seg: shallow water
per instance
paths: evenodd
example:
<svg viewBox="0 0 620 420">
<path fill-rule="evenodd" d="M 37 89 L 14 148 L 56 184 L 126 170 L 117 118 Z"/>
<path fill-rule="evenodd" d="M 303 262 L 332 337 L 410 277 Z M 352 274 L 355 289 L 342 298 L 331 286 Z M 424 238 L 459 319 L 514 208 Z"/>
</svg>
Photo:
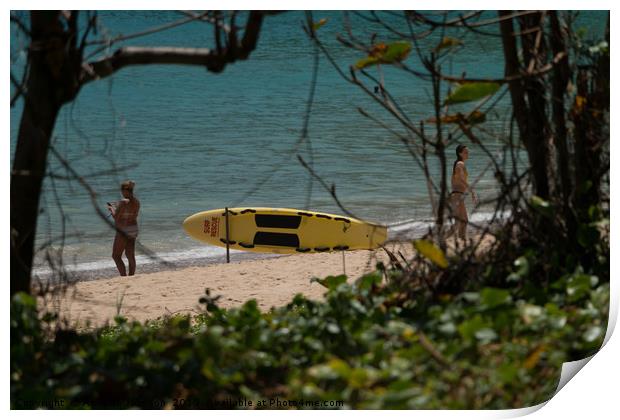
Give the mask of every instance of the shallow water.
<svg viewBox="0 0 620 420">
<path fill-rule="evenodd" d="M 399 139 L 357 112 L 360 106 L 403 134 L 406 130 L 357 87 L 341 78 L 324 56 L 320 55 L 317 84 L 309 122 L 309 141 L 299 143 L 312 77 L 314 48 L 301 28 L 304 13 L 292 12 L 267 18 L 257 48 L 247 61 L 231 64 L 219 75 L 197 67 L 171 66 L 146 66 L 123 69 L 111 78 L 86 85 L 75 101 L 62 109 L 54 134 L 54 145 L 97 192 L 98 206 L 119 198 L 118 184 L 125 179 L 134 179 L 141 204 L 139 243 L 164 259 L 175 263 L 221 260 L 225 250 L 201 245 L 185 235 L 180 224 L 188 215 L 208 209 L 237 206 L 289 207 L 336 213 L 342 213 L 326 190 L 298 163 L 297 154 L 313 164 L 314 171 L 330 186 L 334 184 L 341 203 L 358 218 L 395 225 L 390 234 L 422 232 L 433 217 L 424 176 Z M 37 247 L 49 242 L 62 251 L 64 262 L 78 270 L 115 272 L 110 255 L 114 232 L 97 216 L 88 194 L 74 179 L 46 178 L 37 236 Z M 483 42 L 468 34 L 462 51 L 442 65 L 446 73 L 485 77 L 503 76 L 502 52 L 497 39 Z M 386 86 L 406 114 L 416 124 L 433 116 L 429 84 L 397 69 L 382 66 Z M 100 12 L 100 33 L 127 34 L 181 18 L 177 12 Z M 194 23 L 131 41 L 126 45 L 213 46 L 210 27 Z M 334 39 L 343 30 L 343 15 L 338 12 L 314 12 L 314 19 L 330 18 L 318 33 L 339 64 L 345 69 L 363 56 L 345 48 Z M 476 189 L 483 200 L 491 199 L 497 191 L 491 171 L 485 171 L 490 161 L 478 147 L 456 137 L 449 148 L 448 164 L 451 168 L 456 140 L 469 144 L 471 154 L 467 165 L 471 179 L 479 178 Z M 509 102 L 506 94 L 488 115 L 481 138 L 494 156 L 500 151 L 508 129 Z M 378 32 L 378 39 L 395 40 L 385 30 L 351 15 L 355 35 L 367 40 L 370 33 Z M 603 12 L 583 12 L 580 20 L 593 33 L 602 33 L 607 15 Z M 12 68 L 18 76 L 25 56 L 19 51 L 24 42 L 12 34 L 11 48 Z M 11 109 L 11 151 L 13 155 L 22 104 Z M 483 222 L 491 216 L 491 204 L 478 208 L 472 216 Z M 59 163 L 50 157 L 49 171 L 58 177 L 68 176 Z M 420 49 L 427 51 L 439 42 L 438 33 L 421 42 Z M 405 62 L 413 69 L 423 69 L 414 52 Z M 400 17 L 385 15 L 392 24 L 405 31 L 406 26 Z M 37 259 L 38 274 L 46 271 L 41 252 Z M 149 260 L 144 251 L 139 251 L 139 265 L 144 266 Z M 431 159 L 432 174 L 438 179 L 439 163 Z M 467 111 L 472 106 L 467 104 L 452 111 Z M 379 78 L 376 69 L 368 70 Z"/>
</svg>

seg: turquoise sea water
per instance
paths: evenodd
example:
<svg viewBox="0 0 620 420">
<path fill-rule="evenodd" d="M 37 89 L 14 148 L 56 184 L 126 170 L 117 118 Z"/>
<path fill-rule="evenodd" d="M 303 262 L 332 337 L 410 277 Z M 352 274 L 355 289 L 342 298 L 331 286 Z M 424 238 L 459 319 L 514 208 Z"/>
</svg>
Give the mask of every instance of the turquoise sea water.
<svg viewBox="0 0 620 420">
<path fill-rule="evenodd" d="M 221 75 L 207 72 L 204 68 L 185 66 L 139 66 L 123 69 L 110 78 L 85 85 L 76 100 L 62 109 L 54 134 L 54 145 L 98 193 L 98 206 L 120 198 L 119 185 L 123 179 L 134 179 L 141 204 L 139 243 L 169 262 L 204 261 L 223 256 L 224 249 L 207 247 L 187 237 L 180 226 L 184 218 L 199 211 L 228 206 L 291 207 L 342 214 L 329 194 L 303 169 L 295 155 L 300 154 L 328 184 L 335 184 L 338 196 L 347 209 L 362 219 L 396 225 L 390 232 L 421 229 L 432 217 L 424 175 L 398 138 L 357 112 L 358 106 L 378 117 L 400 133 L 406 133 L 402 126 L 356 86 L 346 82 L 320 53 L 316 90 L 308 127 L 309 141 L 299 143 L 313 72 L 314 48 L 301 27 L 304 13 L 291 12 L 266 18 L 257 48 L 247 61 L 230 64 Z M 37 246 L 51 240 L 73 269 L 114 273 L 111 250 L 114 234 L 97 215 L 86 191 L 75 181 L 61 179 L 69 174 L 51 157 L 48 171 L 62 178 L 46 178 L 37 238 Z M 499 39 L 481 39 L 468 33 L 461 51 L 442 65 L 444 73 L 482 77 L 502 77 L 503 57 Z M 384 84 L 410 119 L 417 122 L 433 116 L 430 83 L 396 69 L 382 66 Z M 99 35 L 130 34 L 184 17 L 176 12 L 107 12 L 100 12 Z M 213 47 L 211 26 L 196 22 L 115 45 L 149 45 Z M 338 64 L 346 70 L 364 54 L 344 48 L 336 39 L 337 34 L 346 34 L 342 12 L 313 12 L 315 20 L 329 18 L 318 33 Z M 510 112 L 506 94 L 488 116 L 481 137 L 494 155 L 501 149 L 501 140 L 505 140 Z M 467 164 L 471 180 L 481 177 L 476 187 L 483 200 L 492 198 L 496 188 L 491 171 L 483 172 L 489 161 L 482 151 L 462 138 L 462 142 L 470 146 L 470 159 Z M 374 31 L 383 40 L 399 39 L 381 27 L 350 14 L 353 34 L 366 41 Z M 579 23 L 593 34 L 602 34 L 606 20 L 606 12 L 582 12 Z M 11 41 L 12 70 L 19 76 L 25 59 L 24 42 L 13 30 Z M 14 151 L 22 105 L 20 101 L 11 111 L 11 157 Z M 421 51 L 430 51 L 442 36 L 436 32 L 419 43 Z M 404 19 L 387 13 L 383 16 L 395 28 L 408 33 Z M 474 211 L 473 219 L 481 221 L 489 218 L 492 207 L 489 203 Z M 411 69 L 424 70 L 414 51 L 405 62 Z M 449 149 L 449 167 L 453 162 L 455 142 Z M 41 257 L 37 261 L 38 273 L 46 272 Z M 139 251 L 139 265 L 147 262 L 144 251 Z M 438 162 L 431 160 L 432 170 L 438 175 Z M 453 109 L 467 111 L 471 105 Z M 368 71 L 379 78 L 376 68 Z"/>
</svg>

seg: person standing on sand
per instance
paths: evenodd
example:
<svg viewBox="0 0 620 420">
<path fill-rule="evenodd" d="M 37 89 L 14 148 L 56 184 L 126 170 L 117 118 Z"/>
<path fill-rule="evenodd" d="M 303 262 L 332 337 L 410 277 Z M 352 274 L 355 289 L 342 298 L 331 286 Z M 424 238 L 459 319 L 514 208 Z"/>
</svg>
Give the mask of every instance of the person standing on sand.
<svg viewBox="0 0 620 420">
<path fill-rule="evenodd" d="M 453 166 L 452 181 L 452 191 L 449 197 L 449 207 L 451 212 L 451 216 L 455 219 L 455 224 L 448 235 L 451 235 L 456 227 L 457 236 L 465 241 L 468 221 L 468 217 L 467 210 L 465 206 L 465 195 L 471 191 L 473 204 L 477 205 L 478 200 L 475 193 L 468 183 L 468 173 L 464 163 L 469 157 L 469 152 L 467 146 L 461 144 L 457 146 L 456 151 L 457 158 Z"/>
<path fill-rule="evenodd" d="M 136 270 L 135 249 L 135 244 L 138 233 L 138 228 L 137 219 L 140 207 L 140 202 L 133 194 L 135 182 L 131 181 L 124 181 L 121 185 L 122 200 L 115 203 L 107 203 L 110 212 L 115 221 L 116 233 L 113 246 L 113 251 L 112 255 L 121 276 L 127 276 L 125 265 L 121 258 L 124 251 L 128 261 L 129 276 L 134 275 Z"/>
</svg>

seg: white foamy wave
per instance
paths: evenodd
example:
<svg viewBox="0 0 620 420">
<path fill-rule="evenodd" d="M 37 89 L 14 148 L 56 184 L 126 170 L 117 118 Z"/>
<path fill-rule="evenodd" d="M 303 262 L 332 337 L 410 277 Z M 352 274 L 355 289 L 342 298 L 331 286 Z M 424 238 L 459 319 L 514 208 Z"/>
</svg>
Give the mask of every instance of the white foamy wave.
<svg viewBox="0 0 620 420">
<path fill-rule="evenodd" d="M 489 212 L 475 212 L 471 215 L 469 217 L 470 222 L 478 224 L 481 223 L 488 222 L 494 219 L 498 222 L 506 221 L 505 220 L 510 217 L 511 213 L 509 210 L 495 213 Z"/>
<path fill-rule="evenodd" d="M 401 238 L 405 236 L 413 237 L 421 235 L 425 233 L 436 224 L 431 220 L 422 220 L 410 219 L 388 224 L 388 237 L 391 239 Z M 498 213 L 478 211 L 480 212 L 475 212 L 469 216 L 470 223 L 480 227 L 485 223 L 493 221 L 497 223 L 500 223 L 510 217 L 511 211 L 497 212 Z"/>
<path fill-rule="evenodd" d="M 136 256 L 136 262 L 137 266 L 149 264 L 154 264 L 163 265 L 167 263 L 175 265 L 183 262 L 204 260 L 214 262 L 219 258 L 223 258 L 227 251 L 223 248 L 208 246 L 198 248 L 193 248 L 188 250 L 159 253 L 153 258 L 143 255 Z M 94 261 L 80 262 L 72 264 L 66 264 L 64 268 L 68 273 L 97 272 L 108 270 L 116 270 L 116 266 L 111 257 L 109 259 Z M 33 269 L 33 274 L 40 277 L 46 277 L 52 275 L 52 269 L 45 267 L 37 267 Z M 230 250 L 231 254 L 241 253 L 241 251 L 234 250 Z"/>
<path fill-rule="evenodd" d="M 388 236 L 391 240 L 405 235 L 414 234 L 420 234 L 424 232 L 433 225 L 433 221 L 412 219 L 410 220 L 406 220 L 394 223 L 388 225 Z"/>
</svg>

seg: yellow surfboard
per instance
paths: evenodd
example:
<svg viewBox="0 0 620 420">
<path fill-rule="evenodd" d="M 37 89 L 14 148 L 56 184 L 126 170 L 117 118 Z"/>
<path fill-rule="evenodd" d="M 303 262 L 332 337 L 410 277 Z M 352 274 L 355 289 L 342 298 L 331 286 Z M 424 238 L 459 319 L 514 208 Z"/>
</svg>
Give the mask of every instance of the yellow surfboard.
<svg viewBox="0 0 620 420">
<path fill-rule="evenodd" d="M 230 249 L 267 253 L 308 253 L 338 251 L 343 250 L 374 249 L 382 245 L 387 240 L 387 227 L 352 218 L 325 213 L 283 208 L 228 208 L 228 241 Z M 227 225 L 225 209 L 217 209 L 197 213 L 184 220 L 183 227 L 188 235 L 195 239 L 213 245 L 226 247 Z"/>
</svg>

